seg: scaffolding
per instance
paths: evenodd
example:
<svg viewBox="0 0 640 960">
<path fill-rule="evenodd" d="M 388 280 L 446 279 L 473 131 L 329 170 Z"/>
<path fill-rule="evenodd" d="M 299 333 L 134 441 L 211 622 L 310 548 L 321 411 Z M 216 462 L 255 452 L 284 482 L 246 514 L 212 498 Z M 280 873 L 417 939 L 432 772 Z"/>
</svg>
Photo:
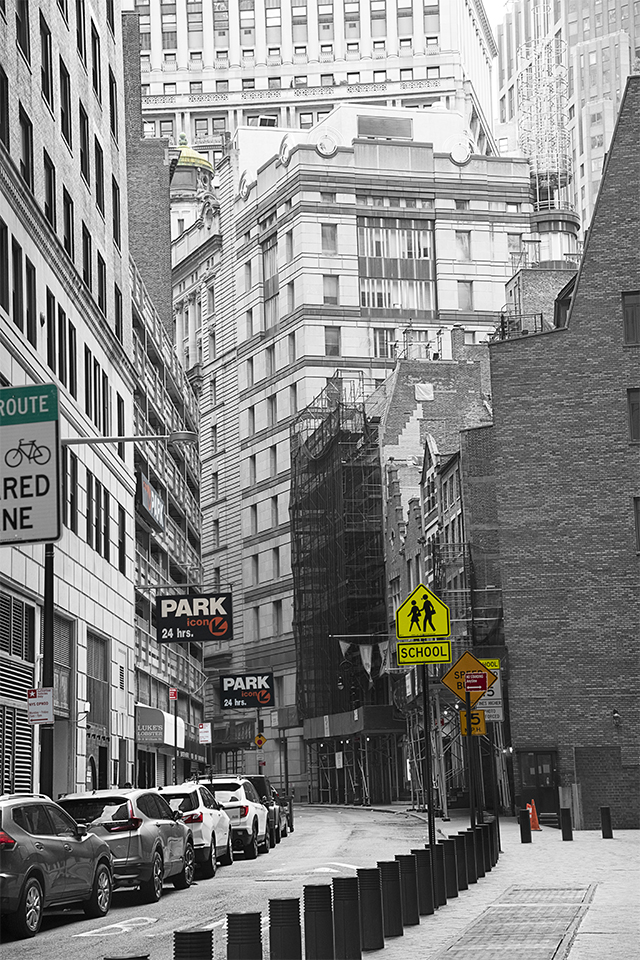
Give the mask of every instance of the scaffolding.
<svg viewBox="0 0 640 960">
<path fill-rule="evenodd" d="M 302 718 L 344 712 L 359 704 L 386 703 L 386 681 L 378 675 L 378 647 L 374 646 L 371 674 L 365 671 L 356 649 L 348 652 L 349 684 L 338 683 L 344 658 L 337 637 L 353 637 L 354 643 L 374 643 L 387 636 L 382 520 L 382 484 L 376 424 L 365 413 L 362 384 L 334 376 L 319 396 L 298 415 L 291 428 L 291 455 L 292 469 L 290 506 L 294 605 L 294 630 L 298 675 L 298 705 Z"/>
<path fill-rule="evenodd" d="M 518 48 L 518 70 L 517 81 L 519 142 L 524 156 L 530 161 L 532 200 L 535 211 L 573 208 L 568 192 L 572 176 L 571 138 L 568 128 L 568 73 L 566 63 L 566 43 L 554 34 L 549 4 L 541 3 L 533 10 L 533 38 Z"/>
</svg>

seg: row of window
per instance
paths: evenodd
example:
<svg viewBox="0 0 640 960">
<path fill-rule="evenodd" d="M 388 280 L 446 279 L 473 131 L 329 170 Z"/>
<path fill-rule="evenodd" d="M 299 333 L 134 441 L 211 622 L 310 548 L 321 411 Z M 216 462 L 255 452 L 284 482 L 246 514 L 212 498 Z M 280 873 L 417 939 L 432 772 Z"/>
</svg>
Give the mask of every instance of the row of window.
<svg viewBox="0 0 640 960">
<path fill-rule="evenodd" d="M 63 448 L 63 489 L 62 496 L 64 525 L 76 535 L 82 535 L 79 528 L 81 516 L 84 521 L 84 537 L 88 545 L 107 561 L 115 564 L 121 573 L 126 574 L 126 513 L 124 508 L 114 499 L 106 488 L 87 467 L 85 474 L 84 499 L 84 511 L 80 503 L 79 463 L 77 456 L 68 448 Z"/>
</svg>

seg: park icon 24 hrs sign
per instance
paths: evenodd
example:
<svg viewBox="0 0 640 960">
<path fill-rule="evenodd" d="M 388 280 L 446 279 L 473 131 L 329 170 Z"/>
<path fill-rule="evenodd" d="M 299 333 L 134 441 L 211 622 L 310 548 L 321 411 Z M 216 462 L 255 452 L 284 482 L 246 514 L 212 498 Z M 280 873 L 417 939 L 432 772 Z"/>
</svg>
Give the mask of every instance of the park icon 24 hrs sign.
<svg viewBox="0 0 640 960">
<path fill-rule="evenodd" d="M 55 541 L 61 537 L 59 477 L 58 388 L 55 384 L 0 388 L 0 543 L 9 544 Z"/>
<path fill-rule="evenodd" d="M 274 679 L 272 673 L 257 673 L 250 675 L 224 675 L 220 677 L 220 705 L 222 709 L 274 707 Z"/>
<path fill-rule="evenodd" d="M 158 643 L 169 643 L 193 641 L 203 641 L 215 639 L 230 641 L 233 635 L 232 624 L 232 593 L 210 595 L 179 595 L 158 597 L 157 638 Z"/>
</svg>

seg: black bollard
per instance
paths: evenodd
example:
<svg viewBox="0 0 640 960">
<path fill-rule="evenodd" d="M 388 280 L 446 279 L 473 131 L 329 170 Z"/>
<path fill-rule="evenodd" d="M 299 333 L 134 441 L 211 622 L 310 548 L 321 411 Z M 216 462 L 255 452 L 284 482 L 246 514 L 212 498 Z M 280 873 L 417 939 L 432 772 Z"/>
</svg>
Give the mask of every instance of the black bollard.
<svg viewBox="0 0 640 960">
<path fill-rule="evenodd" d="M 327 884 L 320 885 L 305 885 L 304 890 L 304 918 L 305 940 L 305 954 L 306 960 L 334 960 L 335 953 L 334 948 L 333 917 L 331 887 Z"/>
<path fill-rule="evenodd" d="M 473 835 L 476 857 L 476 871 L 478 879 L 485 877 L 486 873 L 484 857 L 484 848 L 481 833 L 477 825 L 474 829 L 469 828 L 469 832 Z"/>
<path fill-rule="evenodd" d="M 519 810 L 518 817 L 520 830 L 521 843 L 532 843 L 531 825 L 531 821 L 528 809 L 523 808 Z"/>
<path fill-rule="evenodd" d="M 410 854 L 401 854 L 394 857 L 399 864 L 402 895 L 402 920 L 404 926 L 419 924 L 420 920 L 418 898 L 417 866 L 415 857 Z"/>
<path fill-rule="evenodd" d="M 227 914 L 227 960 L 262 960 L 261 912 L 256 912 L 242 913 Z"/>
<path fill-rule="evenodd" d="M 455 844 L 451 838 L 445 840 L 440 840 L 438 844 L 442 846 L 444 853 L 444 868 L 445 890 L 447 899 L 458 898 L 458 881 Z"/>
<path fill-rule="evenodd" d="M 403 936 L 402 907 L 402 897 L 400 877 L 400 864 L 396 861 L 385 861 L 377 863 L 381 876 L 383 911 L 383 920 L 384 938 Z"/>
<path fill-rule="evenodd" d="M 572 829 L 571 810 L 566 807 L 560 809 L 561 820 L 562 840 L 573 841 Z"/>
<path fill-rule="evenodd" d="M 478 829 L 482 844 L 485 868 L 485 874 L 491 871 L 493 863 L 493 858 L 490 831 L 490 826 L 486 823 L 478 825 Z"/>
<path fill-rule="evenodd" d="M 174 949 L 173 956 L 174 960 L 213 960 L 213 929 L 193 929 L 174 931 Z"/>
<path fill-rule="evenodd" d="M 302 960 L 301 926 L 300 919 L 300 901 L 297 897 L 289 899 L 269 899 L 269 938 L 270 960 Z"/>
<path fill-rule="evenodd" d="M 334 929 L 335 955 L 340 960 L 360 960 L 361 952 L 358 880 L 357 877 L 333 877 Z"/>
<path fill-rule="evenodd" d="M 491 845 L 492 865 L 495 866 L 499 858 L 499 845 L 497 827 L 497 822 L 495 818 L 491 818 L 488 822 Z"/>
<path fill-rule="evenodd" d="M 600 809 L 601 820 L 602 838 L 607 839 L 612 839 L 613 837 L 611 814 L 611 808 L 608 806 L 601 806 Z"/>
<path fill-rule="evenodd" d="M 416 857 L 417 875 L 418 883 L 418 903 L 420 915 L 432 915 L 435 911 L 433 875 L 432 868 L 432 858 L 430 848 L 418 848 L 411 850 L 411 854 Z"/>
<path fill-rule="evenodd" d="M 444 849 L 437 843 L 430 847 L 432 854 L 435 902 L 437 907 L 444 906 L 447 902 L 444 866 Z"/>
<path fill-rule="evenodd" d="M 467 879 L 469 884 L 475 884 L 477 881 L 477 866 L 475 850 L 475 843 L 473 835 L 469 830 L 459 831 L 459 835 L 463 837 L 465 842 L 467 870 Z"/>
<path fill-rule="evenodd" d="M 362 951 L 384 949 L 384 932 L 381 877 L 379 868 L 358 868 L 357 873 L 360 902 L 361 942 Z"/>
<path fill-rule="evenodd" d="M 463 836 L 459 834 L 457 835 L 451 835 L 449 839 L 453 841 L 455 846 L 456 862 L 457 867 L 458 885 L 458 890 L 467 890 L 469 886 L 467 870 L 467 864 L 466 843 Z"/>
</svg>

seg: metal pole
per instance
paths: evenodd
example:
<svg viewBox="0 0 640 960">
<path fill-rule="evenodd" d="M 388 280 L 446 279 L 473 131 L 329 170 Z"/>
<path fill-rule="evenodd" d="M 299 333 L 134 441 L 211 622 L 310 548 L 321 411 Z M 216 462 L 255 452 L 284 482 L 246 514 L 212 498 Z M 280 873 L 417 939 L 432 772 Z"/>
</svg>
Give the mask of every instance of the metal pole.
<svg viewBox="0 0 640 960">
<path fill-rule="evenodd" d="M 435 843 L 435 819 L 433 805 L 431 740 L 431 724 L 429 708 L 429 680 L 428 665 L 422 663 L 422 691 L 425 745 L 424 770 L 424 795 L 427 802 L 429 843 L 432 847 Z"/>
<path fill-rule="evenodd" d="M 475 796 L 475 781 L 473 765 L 474 759 L 472 745 L 471 699 L 470 693 L 467 689 L 465 696 L 465 701 L 467 725 L 467 752 L 468 774 L 469 803 L 470 809 L 470 824 L 472 829 L 475 829 L 476 823 Z"/>
<path fill-rule="evenodd" d="M 42 686 L 53 688 L 54 684 L 54 547 L 53 543 L 46 543 L 45 547 L 44 564 L 44 593 L 43 616 L 42 653 Z M 54 739 L 54 725 L 40 725 L 40 791 L 55 800 L 53 793 Z"/>
<path fill-rule="evenodd" d="M 493 801 L 494 815 L 496 827 L 496 833 L 498 849 L 497 853 L 502 852 L 501 843 L 499 817 L 499 808 L 500 806 L 498 792 L 498 781 L 496 769 L 496 765 L 497 757 L 492 732 L 488 733 L 488 739 L 491 757 L 491 770 Z M 492 723 L 488 729 L 492 731 Z"/>
<path fill-rule="evenodd" d="M 174 785 L 178 783 L 178 710 L 177 689 L 176 692 L 176 698 L 174 701 Z"/>
</svg>

